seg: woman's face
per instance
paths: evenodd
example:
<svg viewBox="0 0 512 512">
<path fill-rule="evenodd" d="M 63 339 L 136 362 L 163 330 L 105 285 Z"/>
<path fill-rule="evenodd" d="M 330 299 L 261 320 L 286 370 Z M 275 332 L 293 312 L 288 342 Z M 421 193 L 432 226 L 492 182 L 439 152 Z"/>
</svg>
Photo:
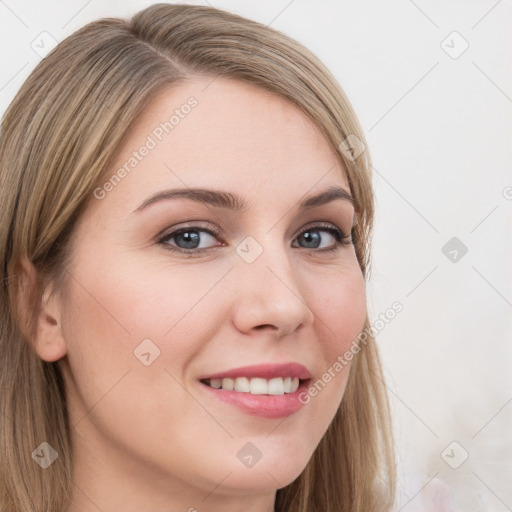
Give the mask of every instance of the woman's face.
<svg viewBox="0 0 512 512">
<path fill-rule="evenodd" d="M 90 486 L 89 496 L 100 507 L 110 499 L 94 479 L 121 480 L 127 493 L 136 486 L 180 496 L 210 496 L 269 492 L 292 482 L 304 468 L 340 406 L 350 367 L 333 373 L 332 366 L 362 331 L 366 312 L 364 280 L 352 244 L 339 242 L 337 229 L 350 236 L 355 211 L 349 199 L 334 193 L 330 200 L 301 204 L 333 187 L 350 192 L 344 170 L 320 132 L 295 106 L 261 89 L 240 82 L 217 78 L 206 88 L 209 81 L 197 79 L 163 92 L 154 98 L 125 138 L 103 183 L 112 182 L 96 190 L 74 232 L 68 286 L 60 304 L 60 324 L 67 355 L 59 362 L 65 378 L 79 473 Z M 331 367 L 331 379 L 305 404 L 298 398 Z M 170 199 L 172 190 L 181 194 Z"/>
</svg>

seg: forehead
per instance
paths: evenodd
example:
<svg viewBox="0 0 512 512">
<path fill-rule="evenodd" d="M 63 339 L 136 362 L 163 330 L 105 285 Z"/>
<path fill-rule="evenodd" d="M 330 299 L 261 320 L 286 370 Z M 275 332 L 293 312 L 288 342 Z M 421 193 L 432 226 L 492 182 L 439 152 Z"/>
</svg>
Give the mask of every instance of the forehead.
<svg viewBox="0 0 512 512">
<path fill-rule="evenodd" d="M 163 187 L 208 187 L 233 191 L 244 197 L 258 196 L 280 200 L 293 196 L 294 201 L 312 189 L 338 185 L 350 190 L 341 161 L 319 129 L 298 107 L 277 95 L 251 84 L 219 77 L 215 78 L 197 78 L 161 91 L 152 99 L 127 133 L 104 180 L 124 169 L 123 177 L 109 194 L 109 200 L 122 195 L 127 208 L 134 208 L 143 196 L 153 193 Z"/>
</svg>

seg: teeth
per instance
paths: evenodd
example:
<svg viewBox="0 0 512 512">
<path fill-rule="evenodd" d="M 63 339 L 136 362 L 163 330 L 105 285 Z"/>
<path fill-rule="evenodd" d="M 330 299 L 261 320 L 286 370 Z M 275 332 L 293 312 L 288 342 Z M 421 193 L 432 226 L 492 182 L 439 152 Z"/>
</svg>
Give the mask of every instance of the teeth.
<svg viewBox="0 0 512 512">
<path fill-rule="evenodd" d="M 268 383 L 266 379 L 260 378 L 252 378 L 250 381 L 250 393 L 253 394 L 268 394 Z"/>
<path fill-rule="evenodd" d="M 235 385 L 234 387 L 235 391 L 240 392 L 250 392 L 250 384 L 249 379 L 244 377 L 240 377 L 235 379 Z"/>
<path fill-rule="evenodd" d="M 268 394 L 275 395 L 280 395 L 284 394 L 284 382 L 283 378 L 273 378 L 268 381 Z"/>
<path fill-rule="evenodd" d="M 266 394 L 269 395 L 281 395 L 295 392 L 298 388 L 300 383 L 297 377 L 292 378 L 288 377 L 284 378 L 280 377 L 269 379 L 239 377 L 235 379 L 228 378 L 220 379 L 210 379 L 209 384 L 212 388 L 248 393 L 256 395 Z"/>
<path fill-rule="evenodd" d="M 218 386 L 221 388 L 225 390 L 234 390 L 235 382 L 233 379 L 229 378 L 224 378 L 226 379 L 219 379 L 221 382 L 221 386 Z"/>
<path fill-rule="evenodd" d="M 210 386 L 217 389 L 222 387 L 222 379 L 211 379 L 210 382 Z"/>
</svg>

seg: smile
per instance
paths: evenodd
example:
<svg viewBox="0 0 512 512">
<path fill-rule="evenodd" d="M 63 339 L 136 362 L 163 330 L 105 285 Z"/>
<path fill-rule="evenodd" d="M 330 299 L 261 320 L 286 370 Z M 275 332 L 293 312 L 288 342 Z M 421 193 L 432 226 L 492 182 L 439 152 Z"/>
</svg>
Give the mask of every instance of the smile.
<svg viewBox="0 0 512 512">
<path fill-rule="evenodd" d="M 234 391 L 256 395 L 280 395 L 294 393 L 298 388 L 300 383 L 300 379 L 296 377 L 279 377 L 268 379 L 256 377 L 252 378 L 244 377 L 239 377 L 235 379 L 230 378 L 216 379 L 206 379 L 202 382 L 213 388 L 229 391 Z"/>
<path fill-rule="evenodd" d="M 206 375 L 199 379 L 204 390 L 213 399 L 224 403 L 245 414 L 271 419 L 276 419 L 288 416 L 300 410 L 304 405 L 299 399 L 299 394 L 307 390 L 312 375 L 305 366 L 297 363 L 286 363 L 284 364 L 263 364 L 232 369 L 212 375 Z"/>
</svg>

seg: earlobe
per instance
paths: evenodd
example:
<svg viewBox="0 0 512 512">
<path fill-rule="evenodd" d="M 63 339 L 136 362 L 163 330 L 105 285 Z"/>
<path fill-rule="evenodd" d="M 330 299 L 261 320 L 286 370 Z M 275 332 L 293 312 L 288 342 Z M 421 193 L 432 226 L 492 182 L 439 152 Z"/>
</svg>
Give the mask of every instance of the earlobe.
<svg viewBox="0 0 512 512">
<path fill-rule="evenodd" d="M 54 293 L 52 282 L 46 286 L 42 294 L 38 286 L 37 271 L 32 263 L 25 258 L 20 264 L 19 276 L 18 303 L 23 313 L 21 317 L 24 325 L 20 326 L 25 336 L 41 359 L 48 362 L 57 361 L 66 355 L 67 347 L 63 336 L 61 322 L 61 304 L 60 297 Z"/>
</svg>

